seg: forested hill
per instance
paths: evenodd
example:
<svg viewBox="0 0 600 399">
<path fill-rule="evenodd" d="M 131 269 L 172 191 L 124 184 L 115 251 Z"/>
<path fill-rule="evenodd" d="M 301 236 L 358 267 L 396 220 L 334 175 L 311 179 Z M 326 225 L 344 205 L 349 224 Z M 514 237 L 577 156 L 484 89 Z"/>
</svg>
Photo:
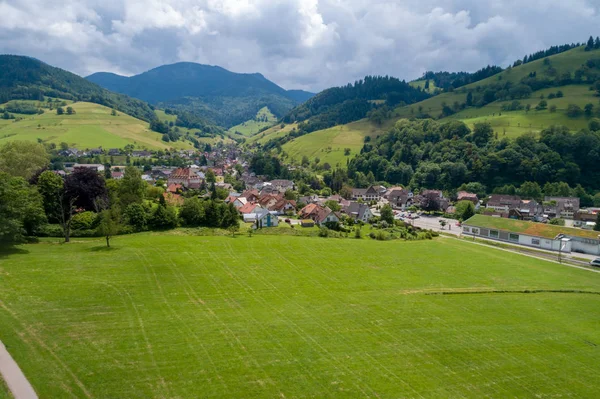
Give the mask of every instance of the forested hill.
<svg viewBox="0 0 600 399">
<path fill-rule="evenodd" d="M 440 122 L 429 120 L 401 120 L 387 133 L 365 143 L 359 155 L 348 162 L 348 176 L 355 181 L 362 181 L 366 175 L 371 175 L 373 181 L 385 181 L 391 184 L 399 184 L 416 188 L 427 188 L 454 191 L 464 184 L 475 183 L 485 186 L 482 192 L 514 193 L 516 187 L 525 185 L 543 187 L 546 192 L 557 182 L 567 183 L 586 204 L 590 206 L 590 198 L 584 192 L 593 193 L 600 190 L 600 121 L 590 124 L 590 128 L 572 134 L 566 127 L 553 126 L 544 130 L 538 135 L 526 134 L 513 140 L 496 138 L 491 125 L 484 123 L 476 124 L 472 130 L 461 121 Z M 539 195 L 529 195 L 535 199 Z"/>
<path fill-rule="evenodd" d="M 330 88 L 319 93 L 311 99 L 290 111 L 284 118 L 284 122 L 289 123 L 306 121 L 303 131 L 309 132 L 351 122 L 364 118 L 368 112 L 377 107 L 391 107 L 403 104 L 411 104 L 426 99 L 431 96 L 418 88 L 414 88 L 407 83 L 396 78 L 385 76 L 367 76 L 362 80 L 340 87 Z"/>
<path fill-rule="evenodd" d="M 0 55 L 0 104 L 13 100 L 43 100 L 44 96 L 77 101 L 85 101 L 103 105 L 121 111 L 137 118 L 149 121 L 155 118 L 153 111 L 147 103 L 121 94 L 111 92 L 75 74 L 49 65 L 30 57 L 10 55 Z"/>
<path fill-rule="evenodd" d="M 186 111 L 207 119 L 222 126 L 229 127 L 253 118 L 259 110 L 266 106 L 277 116 L 281 117 L 292 108 L 313 94 L 301 91 L 287 91 L 259 74 L 243 74 L 231 72 L 221 67 L 187 62 L 182 62 L 174 64 L 161 66 L 135 76 L 127 77 L 106 73 L 96 73 L 86 78 L 108 89 L 147 101 L 153 104 L 179 111 Z"/>
</svg>

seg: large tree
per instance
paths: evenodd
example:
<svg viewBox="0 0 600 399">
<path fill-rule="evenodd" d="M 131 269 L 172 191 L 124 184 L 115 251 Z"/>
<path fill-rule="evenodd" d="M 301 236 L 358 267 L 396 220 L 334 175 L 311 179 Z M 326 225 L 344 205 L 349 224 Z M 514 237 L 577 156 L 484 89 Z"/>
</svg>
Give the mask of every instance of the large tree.
<svg viewBox="0 0 600 399">
<path fill-rule="evenodd" d="M 49 162 L 49 156 L 44 148 L 41 144 L 24 141 L 13 141 L 7 143 L 0 147 L 0 172 L 5 172 L 13 176 L 18 176 L 27 179 L 31 178 L 36 172 L 48 166 Z"/>
<path fill-rule="evenodd" d="M 58 175 L 50 171 L 47 171 L 42 173 L 38 179 L 38 189 L 43 198 L 43 205 L 47 216 L 50 221 L 59 223 L 62 229 L 65 242 L 70 242 L 71 227 L 73 216 L 76 210 L 75 205 L 77 198 L 70 194 L 65 187 L 65 181 Z"/>
<path fill-rule="evenodd" d="M 464 200 L 463 201 L 459 201 L 456 205 L 456 216 L 461 220 L 466 220 L 473 216 L 475 213 L 475 207 L 472 201 Z"/>
<path fill-rule="evenodd" d="M 147 183 L 142 180 L 140 170 L 133 166 L 128 166 L 125 170 L 123 178 L 119 183 L 119 199 L 122 210 L 124 209 L 129 205 L 135 203 L 139 204 L 143 202 L 145 190 L 146 190 Z"/>
<path fill-rule="evenodd" d="M 102 210 L 108 208 L 109 197 L 104 178 L 94 170 L 89 168 L 79 168 L 65 178 L 65 191 L 68 196 L 75 199 L 74 205 L 84 210 L 100 212 Z"/>
<path fill-rule="evenodd" d="M 21 177 L 13 177 L 0 171 L 0 245 L 12 244 L 22 242 L 25 236 L 35 234 L 39 226 L 45 222 L 45 218 L 41 196 Z"/>
<path fill-rule="evenodd" d="M 386 222 L 390 225 L 394 225 L 394 216 L 392 208 L 389 204 L 387 204 L 382 207 L 380 212 L 381 216 L 381 220 Z"/>
</svg>

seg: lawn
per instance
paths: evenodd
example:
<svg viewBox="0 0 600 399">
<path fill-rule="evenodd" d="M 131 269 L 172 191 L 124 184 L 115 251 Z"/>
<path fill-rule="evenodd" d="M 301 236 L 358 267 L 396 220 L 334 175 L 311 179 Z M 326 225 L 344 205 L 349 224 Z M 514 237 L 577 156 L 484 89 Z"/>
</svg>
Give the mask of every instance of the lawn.
<svg viewBox="0 0 600 399">
<path fill-rule="evenodd" d="M 163 135 L 149 130 L 148 123 L 117 111 L 117 116 L 112 116 L 110 108 L 96 104 L 84 102 L 79 102 L 70 104 L 77 113 L 73 115 L 57 115 L 55 111 L 47 110 L 41 115 L 16 115 L 24 119 L 18 120 L 3 121 L 0 125 L 0 144 L 8 140 L 21 140 L 36 141 L 40 139 L 44 142 L 59 144 L 64 141 L 71 146 L 83 149 L 99 147 L 108 148 L 122 148 L 130 143 L 139 148 L 157 149 L 180 148 L 191 148 L 192 144 L 188 142 L 165 143 L 161 139 Z"/>
<path fill-rule="evenodd" d="M 600 295 L 562 292 L 527 293 L 523 290 L 565 290 L 600 291 L 600 275 L 456 240 L 404 242 L 271 236 L 206 237 L 144 234 L 114 238 L 114 249 L 106 251 L 101 240 L 78 240 L 66 246 L 47 242 L 0 253 L 0 336 L 42 398 L 91 397 L 97 398 L 298 397 L 338 398 L 375 397 L 483 398 L 487 397 L 595 397 L 600 389 L 598 346 L 600 342 Z M 463 295 L 440 295 L 444 292 L 459 292 Z M 513 293 L 492 293 L 501 289 Z"/>
<path fill-rule="evenodd" d="M 553 239 L 561 233 L 585 238 L 598 239 L 599 232 L 574 228 L 533 222 L 488 216 L 480 215 L 476 215 L 466 221 L 465 224 L 487 228 L 493 228 L 517 233 L 521 233 Z"/>
</svg>

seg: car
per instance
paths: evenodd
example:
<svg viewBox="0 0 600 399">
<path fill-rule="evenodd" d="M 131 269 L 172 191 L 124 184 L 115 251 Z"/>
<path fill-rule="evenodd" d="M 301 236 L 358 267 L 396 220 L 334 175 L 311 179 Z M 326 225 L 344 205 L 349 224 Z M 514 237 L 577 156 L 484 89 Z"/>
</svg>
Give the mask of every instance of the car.
<svg viewBox="0 0 600 399">
<path fill-rule="evenodd" d="M 284 222 L 290 224 L 291 224 L 291 223 L 290 219 L 285 219 Z"/>
<path fill-rule="evenodd" d="M 600 258 L 597 258 L 593 260 L 588 263 L 592 266 L 600 267 Z"/>
</svg>

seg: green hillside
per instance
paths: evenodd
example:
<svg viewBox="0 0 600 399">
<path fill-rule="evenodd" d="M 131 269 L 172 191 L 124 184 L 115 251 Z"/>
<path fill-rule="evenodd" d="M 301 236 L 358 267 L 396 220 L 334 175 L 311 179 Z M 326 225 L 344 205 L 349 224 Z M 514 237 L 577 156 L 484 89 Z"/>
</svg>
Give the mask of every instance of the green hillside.
<svg viewBox="0 0 600 399">
<path fill-rule="evenodd" d="M 228 131 L 231 135 L 248 137 L 253 135 L 257 133 L 262 129 L 269 127 L 276 123 L 278 119 L 269 109 L 268 107 L 264 107 L 259 110 L 254 118 L 235 126 L 231 127 Z"/>
<path fill-rule="evenodd" d="M 414 87 L 415 88 L 420 88 L 430 94 L 434 94 L 436 88 L 434 80 L 430 80 L 429 88 L 425 90 L 426 81 L 428 80 L 424 79 L 420 79 L 413 81 L 409 82 L 410 86 Z"/>
<path fill-rule="evenodd" d="M 150 121 L 153 117 L 153 111 L 147 103 L 127 96 L 109 91 L 73 73 L 46 64 L 36 59 L 24 56 L 0 55 L 0 104 L 13 100 L 42 100 L 46 97 L 61 98 L 76 101 L 85 101 L 104 105 L 144 120 Z"/>
<path fill-rule="evenodd" d="M 380 126 L 376 125 L 365 119 L 359 121 L 322 130 L 295 138 L 282 146 L 282 148 L 295 163 L 300 163 L 303 156 L 307 156 L 311 162 L 318 158 L 321 164 L 328 163 L 332 166 L 345 166 L 347 159 L 352 157 L 359 153 L 364 143 L 365 136 L 369 136 L 373 138 L 390 128 L 393 124 L 389 121 Z M 346 149 L 351 150 L 346 156 Z"/>
<path fill-rule="evenodd" d="M 297 129 L 298 125 L 296 122 L 291 124 L 279 124 L 275 125 L 268 129 L 252 136 L 247 139 L 247 142 L 252 144 L 256 143 L 261 145 L 266 143 L 270 140 L 286 136 L 287 134 L 295 129 Z"/>
<path fill-rule="evenodd" d="M 120 112 L 115 116 L 111 115 L 111 109 L 101 105 L 87 102 L 76 102 L 69 105 L 76 111 L 74 115 L 57 115 L 56 111 L 46 109 L 43 114 L 35 115 L 14 114 L 16 119 L 0 119 L 0 143 L 11 140 L 20 140 L 39 141 L 58 144 L 65 141 L 70 146 L 78 148 L 93 148 L 101 146 L 105 148 L 122 148 L 131 143 L 137 148 L 157 149 L 178 148 L 193 148 L 192 144 L 188 141 L 180 141 L 167 143 L 161 140 L 162 135 L 149 130 L 149 123 Z M 34 106 L 38 102 L 27 101 Z M 8 104 L 2 104 L 0 108 L 4 108 Z"/>
<path fill-rule="evenodd" d="M 553 124 L 562 124 L 573 130 L 577 130 L 587 126 L 589 119 L 584 116 L 573 118 L 567 117 L 567 108 L 569 104 L 574 104 L 583 109 L 587 103 L 592 103 L 597 107 L 598 99 L 589 88 L 593 82 L 586 82 L 582 84 L 572 84 L 534 90 L 528 98 L 518 99 L 522 106 L 529 104 L 532 109 L 528 112 L 524 110 L 502 112 L 502 106 L 512 103 L 513 100 L 494 101 L 482 107 L 470 107 L 446 118 L 462 120 L 469 125 L 483 121 L 491 123 L 496 133 L 500 136 L 515 137 L 526 132 L 537 132 Z M 576 70 L 590 60 L 600 59 L 600 54 L 598 50 L 586 52 L 582 46 L 568 51 L 505 70 L 496 75 L 458 89 L 453 92 L 446 92 L 421 102 L 404 107 L 399 107 L 396 111 L 399 116 L 403 118 L 417 117 L 426 114 L 435 118 L 439 117 L 442 113 L 444 104 L 452 108 L 455 103 L 462 104 L 466 102 L 468 91 L 476 91 L 479 86 L 481 92 L 487 86 L 508 82 L 517 85 L 524 79 L 535 73 L 538 79 L 569 74 L 573 77 Z M 539 111 L 535 111 L 535 107 L 542 99 L 542 95 L 548 104 L 546 109 Z M 563 98 L 548 99 L 548 94 L 563 91 Z M 549 111 L 552 105 L 556 105 L 556 112 Z"/>
<path fill-rule="evenodd" d="M 568 84 L 535 90 L 526 98 L 518 99 L 521 109 L 514 111 L 503 111 L 502 107 L 512 104 L 514 100 L 509 99 L 494 101 L 481 107 L 473 106 L 460 110 L 460 105 L 466 103 L 468 92 L 483 93 L 486 88 L 502 83 L 510 82 L 515 86 L 533 73 L 540 79 L 546 79 L 550 75 L 559 77 L 568 74 L 573 78 L 577 69 L 591 60 L 600 59 L 600 50 L 586 52 L 582 46 L 568 51 L 511 68 L 493 76 L 457 89 L 452 92 L 446 92 L 417 103 L 397 108 L 392 112 L 393 117 L 384 123 L 382 130 L 403 118 L 430 117 L 437 119 L 442 113 L 444 105 L 450 108 L 457 107 L 458 112 L 440 119 L 443 120 L 461 120 L 472 128 L 476 122 L 489 122 L 499 138 L 513 138 L 528 132 L 536 133 L 554 124 L 565 125 L 574 132 L 587 126 L 591 118 L 583 114 L 577 117 L 567 117 L 567 109 L 570 104 L 578 105 L 583 111 L 586 104 L 594 104 L 596 116 L 600 108 L 595 92 L 590 90 L 591 82 L 587 81 L 577 84 Z M 344 146 L 359 150 L 365 137 L 371 135 L 377 130 L 372 123 L 363 120 L 327 129 L 318 130 L 284 144 L 282 148 L 297 160 L 307 156 L 312 159 L 318 156 L 324 162 L 328 162 L 332 165 L 344 160 Z M 292 129 L 279 129 L 277 134 L 267 131 L 265 136 L 259 140 L 263 144 L 273 138 L 279 138 Z M 548 104 L 544 109 L 536 110 L 536 106 L 543 100 Z M 409 83 L 414 87 L 418 87 L 425 82 L 421 80 Z M 562 97 L 555 97 L 558 91 L 562 92 Z M 327 152 L 327 147 L 332 147 L 332 152 Z M 528 104 L 531 110 L 525 110 Z M 343 138 L 346 133 L 349 137 Z"/>
</svg>

